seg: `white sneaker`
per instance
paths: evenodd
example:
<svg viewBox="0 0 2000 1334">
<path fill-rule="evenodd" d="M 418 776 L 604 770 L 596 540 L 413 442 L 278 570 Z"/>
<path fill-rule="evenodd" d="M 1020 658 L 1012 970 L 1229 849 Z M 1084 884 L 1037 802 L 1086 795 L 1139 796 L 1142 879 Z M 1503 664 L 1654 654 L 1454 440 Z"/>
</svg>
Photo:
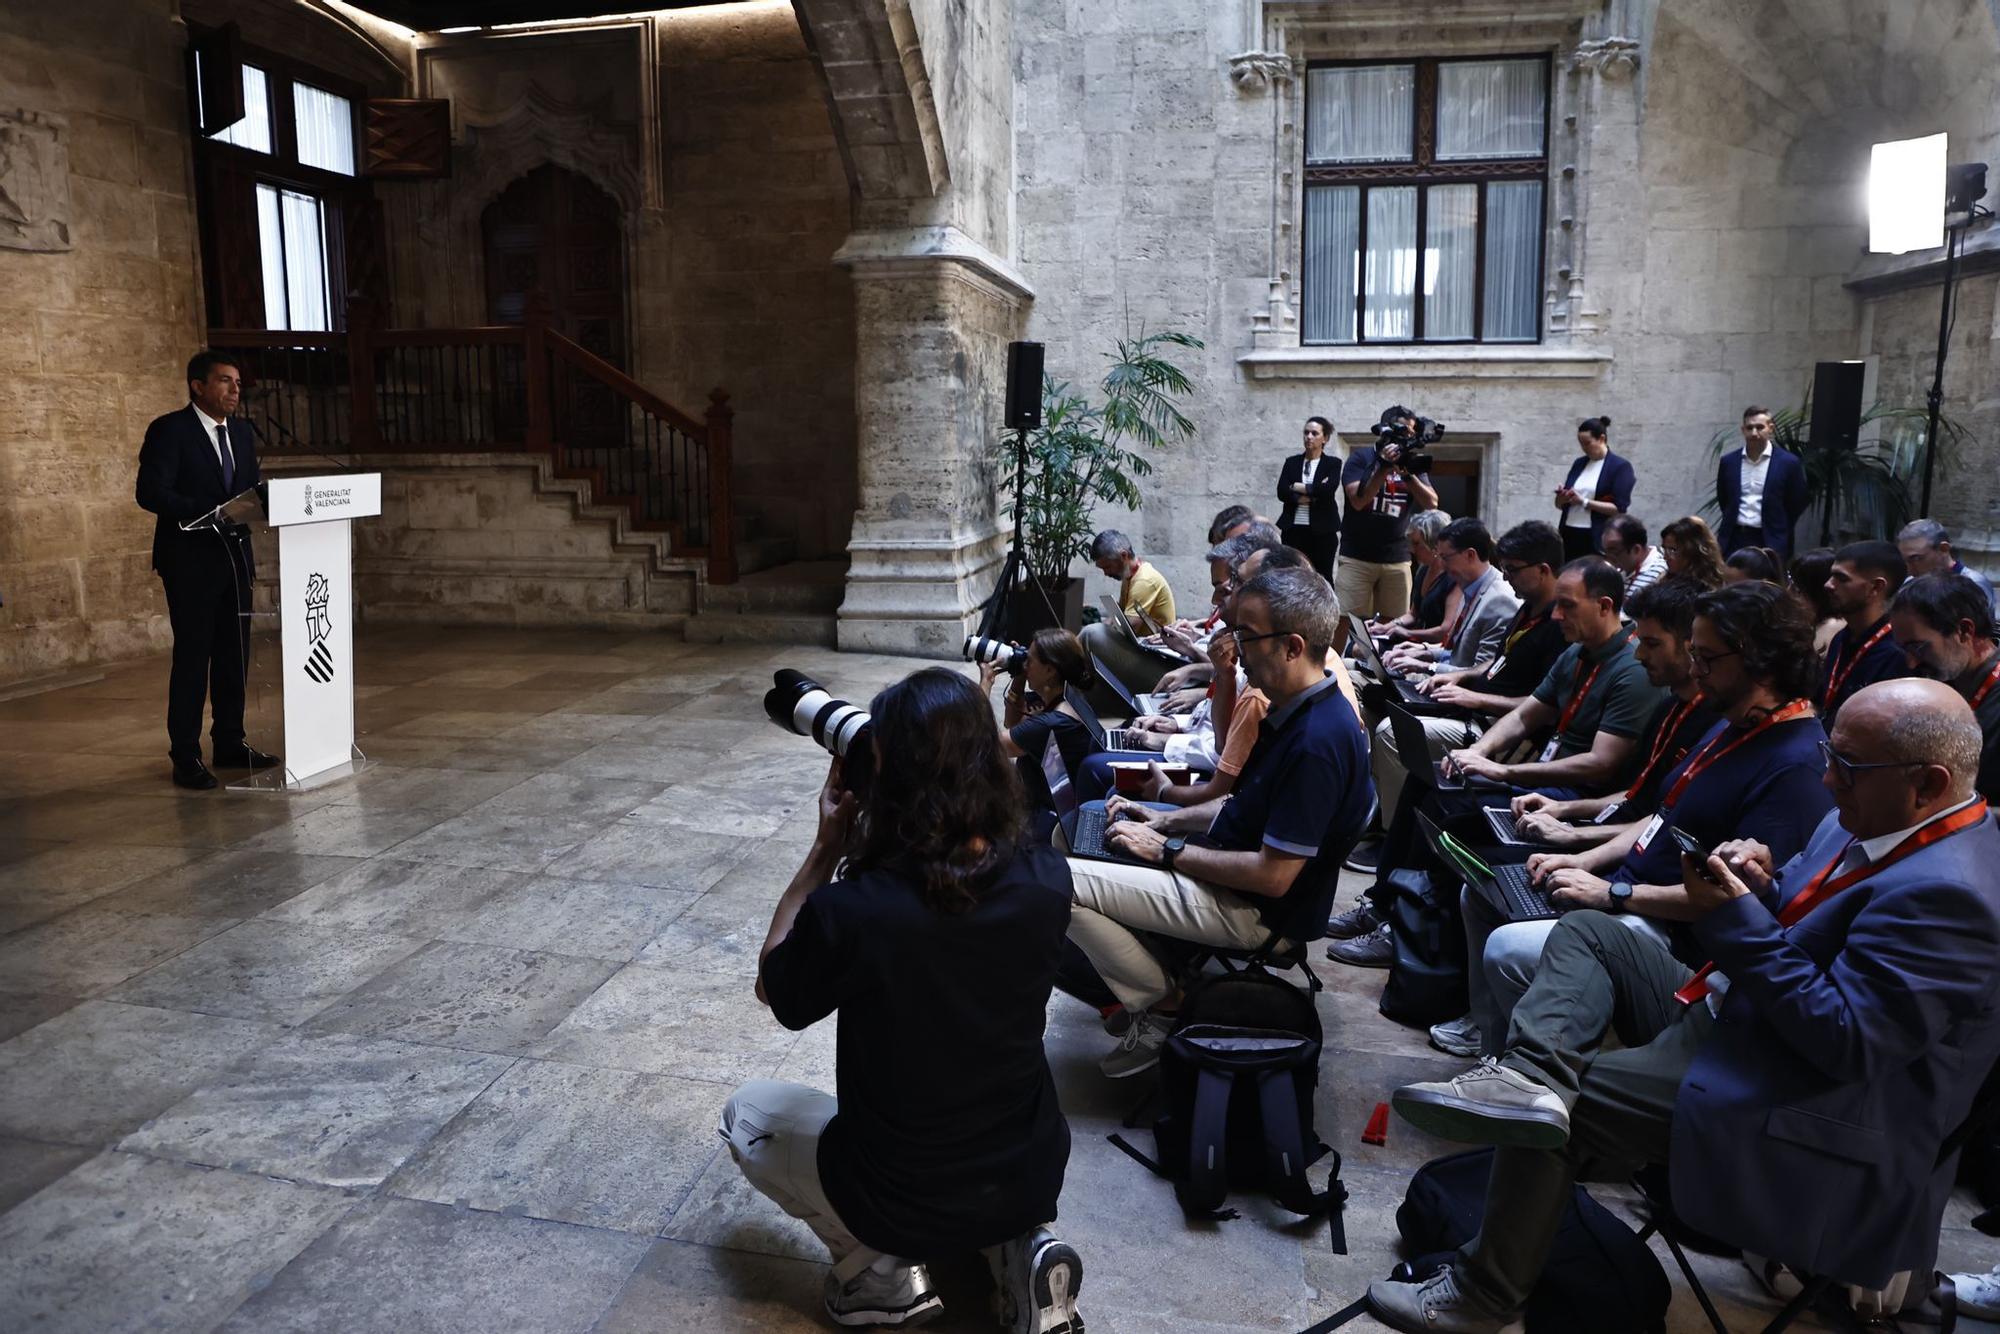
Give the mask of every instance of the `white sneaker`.
<svg viewBox="0 0 2000 1334">
<path fill-rule="evenodd" d="M 1084 1323 L 1075 1305 L 1082 1278 L 1082 1264 L 1074 1249 L 1056 1238 L 1045 1225 L 984 1252 L 995 1284 L 993 1307 L 996 1318 L 1008 1334 L 1084 1334 Z"/>
<path fill-rule="evenodd" d="M 929 1322 L 944 1310 L 923 1265 L 898 1266 L 885 1273 L 871 1267 L 842 1285 L 830 1271 L 825 1278 L 823 1292 L 825 1308 L 830 1318 L 842 1326 L 917 1326 Z"/>
<path fill-rule="evenodd" d="M 1455 1142 L 1552 1149 L 1563 1147 L 1569 1135 L 1569 1108 L 1556 1093 L 1536 1081 L 1487 1057 L 1471 1070 L 1448 1081 L 1415 1083 L 1394 1090 L 1391 1103 L 1404 1118 L 1421 1130 Z"/>
<path fill-rule="evenodd" d="M 1154 1068 L 1158 1063 L 1161 1050 L 1174 1022 L 1174 1018 L 1148 1011 L 1136 1017 L 1116 1048 L 1100 1062 L 1100 1069 L 1106 1076 L 1115 1079 L 1133 1076 Z"/>
<path fill-rule="evenodd" d="M 1477 1058 L 1482 1054 L 1483 1042 L 1480 1029 L 1469 1014 L 1458 1019 L 1430 1026 L 1428 1033 L 1430 1045 L 1450 1055 L 1466 1058 Z"/>
<path fill-rule="evenodd" d="M 1515 1314 L 1494 1312 L 1460 1287 L 1453 1264 L 1448 1264 L 1429 1277 L 1418 1282 L 1382 1280 L 1371 1283 L 1366 1296 L 1376 1316 L 1393 1329 L 1413 1334 L 1521 1334 L 1525 1326 Z"/>
<path fill-rule="evenodd" d="M 1984 1274 L 1960 1273 L 1948 1275 L 1956 1289 L 1958 1306 L 1961 1313 L 1985 1320 L 2000 1320 L 2000 1264 Z"/>
</svg>

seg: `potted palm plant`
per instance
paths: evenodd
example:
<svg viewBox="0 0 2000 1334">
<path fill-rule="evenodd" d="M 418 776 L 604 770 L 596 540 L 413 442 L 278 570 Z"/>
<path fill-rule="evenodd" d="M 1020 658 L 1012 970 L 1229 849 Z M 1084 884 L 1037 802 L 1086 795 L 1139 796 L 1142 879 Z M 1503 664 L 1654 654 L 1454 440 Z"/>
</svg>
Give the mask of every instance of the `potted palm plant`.
<svg viewBox="0 0 2000 1334">
<path fill-rule="evenodd" d="M 1771 414 L 1774 444 L 1799 456 L 1807 477 L 1807 513 L 1817 517 L 1817 546 L 1866 537 L 1890 537 L 1916 515 L 1915 486 L 1923 471 L 1927 417 L 1926 408 L 1874 403 L 1861 416 L 1863 442 L 1851 449 L 1834 441 L 1814 442 L 1810 436 L 1811 390 L 1799 407 L 1778 409 Z M 1961 424 L 1942 416 L 1939 423 L 1937 474 L 1943 478 L 1955 465 L 1967 433 Z M 1736 428 L 1724 427 L 1711 438 L 1710 453 L 1716 460 L 1739 442 Z M 1715 514 L 1717 504 L 1712 498 L 1702 507 L 1705 513 Z M 1801 543 L 1810 526 L 1802 524 Z"/>
<path fill-rule="evenodd" d="M 1191 378 L 1166 356 L 1171 348 L 1200 349 L 1203 341 L 1187 333 L 1164 331 L 1120 339 L 1099 387 L 1101 403 L 1064 381 L 1044 377 L 1042 426 L 1028 433 L 1025 479 L 1017 493 L 1014 432 L 1004 433 L 993 442 L 993 458 L 1004 502 L 1001 515 L 1011 522 L 1019 508 L 1026 561 L 1034 583 L 1012 590 L 1002 632 L 1019 642 L 1042 627 L 1059 623 L 1073 631 L 1081 628 L 1083 580 L 1072 573 L 1072 562 L 1088 555 L 1098 503 L 1111 502 L 1136 510 L 1143 500 L 1138 481 L 1154 472 L 1148 453 L 1191 438 L 1197 430 L 1179 404 L 1193 389 Z"/>
</svg>

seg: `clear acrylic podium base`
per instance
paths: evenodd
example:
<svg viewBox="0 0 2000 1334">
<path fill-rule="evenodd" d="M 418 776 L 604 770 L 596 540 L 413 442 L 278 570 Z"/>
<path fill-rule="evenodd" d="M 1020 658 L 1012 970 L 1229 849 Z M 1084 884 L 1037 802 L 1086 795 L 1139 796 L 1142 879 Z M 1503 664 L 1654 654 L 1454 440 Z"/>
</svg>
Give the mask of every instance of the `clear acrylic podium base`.
<svg viewBox="0 0 2000 1334">
<path fill-rule="evenodd" d="M 291 794 L 309 792 L 330 784 L 357 775 L 374 765 L 357 745 L 351 747 L 351 756 L 348 761 L 303 777 L 296 777 L 287 765 L 282 764 L 254 773 L 247 777 L 224 785 L 229 792 L 272 794 Z"/>
</svg>

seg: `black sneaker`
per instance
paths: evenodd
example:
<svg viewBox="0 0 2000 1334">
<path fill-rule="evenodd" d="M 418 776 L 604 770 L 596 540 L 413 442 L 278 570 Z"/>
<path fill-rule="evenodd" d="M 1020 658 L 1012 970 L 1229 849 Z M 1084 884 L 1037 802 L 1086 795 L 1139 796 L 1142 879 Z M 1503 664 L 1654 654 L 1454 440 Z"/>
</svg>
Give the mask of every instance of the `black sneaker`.
<svg viewBox="0 0 2000 1334">
<path fill-rule="evenodd" d="M 1375 874 L 1379 868 L 1379 861 L 1383 840 L 1378 838 L 1359 842 L 1342 864 L 1344 869 L 1363 874 Z"/>
<path fill-rule="evenodd" d="M 1372 899 L 1364 897 L 1353 907 L 1329 918 L 1324 933 L 1327 938 L 1334 940 L 1347 940 L 1366 935 L 1379 929 L 1383 923 L 1382 913 Z"/>
</svg>

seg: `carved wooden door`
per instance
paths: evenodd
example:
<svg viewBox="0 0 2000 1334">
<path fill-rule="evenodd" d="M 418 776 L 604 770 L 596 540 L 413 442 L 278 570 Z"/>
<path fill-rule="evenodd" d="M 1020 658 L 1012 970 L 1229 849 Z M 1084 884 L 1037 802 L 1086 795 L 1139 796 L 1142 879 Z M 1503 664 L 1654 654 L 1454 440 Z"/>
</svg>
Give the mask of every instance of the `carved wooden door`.
<svg viewBox="0 0 2000 1334">
<path fill-rule="evenodd" d="M 489 317 L 496 324 L 522 323 L 532 294 L 539 291 L 547 301 L 551 327 L 623 371 L 626 367 L 623 252 L 620 213 L 615 201 L 591 182 L 561 167 L 545 164 L 518 180 L 487 208 L 482 216 Z M 551 383 L 553 424 L 564 443 L 574 448 L 601 448 L 623 439 L 620 400 L 591 380 L 563 374 Z"/>
</svg>

